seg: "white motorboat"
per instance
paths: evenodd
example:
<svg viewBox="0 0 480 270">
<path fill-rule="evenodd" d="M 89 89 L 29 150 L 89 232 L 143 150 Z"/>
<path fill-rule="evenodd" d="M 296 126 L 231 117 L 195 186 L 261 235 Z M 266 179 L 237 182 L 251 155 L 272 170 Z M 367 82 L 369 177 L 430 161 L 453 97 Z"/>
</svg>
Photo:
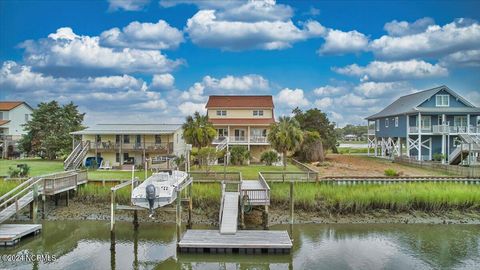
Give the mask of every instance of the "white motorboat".
<svg viewBox="0 0 480 270">
<path fill-rule="evenodd" d="M 132 204 L 144 208 L 150 209 L 150 215 L 152 215 L 154 209 L 170 204 L 176 200 L 177 196 L 177 191 L 182 189 L 189 184 L 191 180 L 186 172 L 174 170 L 175 171 L 170 171 L 155 173 L 134 189 L 131 198 Z"/>
</svg>

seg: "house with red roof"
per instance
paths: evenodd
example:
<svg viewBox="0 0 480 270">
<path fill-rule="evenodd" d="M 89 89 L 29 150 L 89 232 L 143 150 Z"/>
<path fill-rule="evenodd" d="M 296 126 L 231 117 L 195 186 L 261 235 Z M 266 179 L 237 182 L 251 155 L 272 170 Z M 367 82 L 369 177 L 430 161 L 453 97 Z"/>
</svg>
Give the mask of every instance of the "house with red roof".
<svg viewBox="0 0 480 270">
<path fill-rule="evenodd" d="M 212 142 L 219 150 L 229 146 L 236 145 L 241 145 L 247 147 L 250 152 L 252 161 L 259 162 L 261 154 L 270 148 L 267 136 L 270 124 L 275 123 L 274 112 L 274 105 L 272 95 L 256 96 L 247 95 L 235 96 L 220 96 L 214 95 L 209 97 L 206 107 L 209 120 L 217 130 L 217 138 Z"/>
</svg>

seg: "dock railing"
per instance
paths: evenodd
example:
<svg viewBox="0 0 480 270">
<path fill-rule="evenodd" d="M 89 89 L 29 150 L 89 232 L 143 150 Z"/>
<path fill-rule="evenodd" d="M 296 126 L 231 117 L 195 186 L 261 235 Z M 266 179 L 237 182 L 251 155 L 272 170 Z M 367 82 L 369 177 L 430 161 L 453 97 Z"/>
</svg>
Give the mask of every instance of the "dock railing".
<svg viewBox="0 0 480 270">
<path fill-rule="evenodd" d="M 269 205 L 270 203 L 270 188 L 267 182 L 263 176 L 261 172 L 257 175 L 259 176 L 258 180 L 261 186 L 261 188 L 255 189 L 250 188 L 246 189 L 241 189 L 242 199 L 246 196 L 248 197 L 248 202 L 252 205 Z"/>
<path fill-rule="evenodd" d="M 314 172 L 290 172 L 270 171 L 261 171 L 263 172 L 259 172 L 262 176 L 265 181 L 270 182 L 291 182 L 289 181 L 298 182 L 314 182 L 319 180 L 318 173 Z"/>
</svg>

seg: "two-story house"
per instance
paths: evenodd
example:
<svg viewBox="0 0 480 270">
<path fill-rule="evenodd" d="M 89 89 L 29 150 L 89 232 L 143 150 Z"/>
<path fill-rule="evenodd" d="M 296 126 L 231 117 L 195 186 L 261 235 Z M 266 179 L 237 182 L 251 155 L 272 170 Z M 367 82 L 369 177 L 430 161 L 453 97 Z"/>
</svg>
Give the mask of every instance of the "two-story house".
<svg viewBox="0 0 480 270">
<path fill-rule="evenodd" d="M 441 156 L 442 162 L 447 161 L 451 164 L 458 164 L 464 159 L 465 155 L 477 157 L 480 149 L 480 109 L 446 86 L 442 86 L 403 96 L 399 98 L 380 112 L 366 118 L 369 122 L 369 154 L 372 147 L 375 155 L 388 156 L 397 156 L 404 155 L 421 160 L 432 160 L 434 156 Z"/>
<path fill-rule="evenodd" d="M 247 147 L 250 152 L 252 162 L 259 162 L 261 154 L 270 148 L 267 136 L 270 124 L 275 123 L 273 99 L 271 95 L 259 96 L 245 96 L 210 96 L 206 105 L 207 113 L 209 120 L 217 130 L 217 138 L 213 141 L 214 146 L 226 145 L 225 146 L 239 145 Z"/>
<path fill-rule="evenodd" d="M 0 157 L 4 158 L 11 157 L 16 150 L 16 142 L 26 133 L 23 125 L 27 123 L 29 120 L 33 111 L 33 108 L 25 102 L 21 101 L 0 101 Z"/>
<path fill-rule="evenodd" d="M 180 124 L 98 124 L 77 132 L 72 132 L 74 149 L 70 155 L 65 161 L 65 169 L 78 168 L 88 157 L 101 157 L 104 163 L 113 168 L 125 169 L 131 167 L 131 165 L 144 165 L 147 160 L 150 164 L 155 161 L 162 162 L 174 156 L 180 156 L 185 154 L 186 145 L 183 139 L 183 131 Z"/>
</svg>

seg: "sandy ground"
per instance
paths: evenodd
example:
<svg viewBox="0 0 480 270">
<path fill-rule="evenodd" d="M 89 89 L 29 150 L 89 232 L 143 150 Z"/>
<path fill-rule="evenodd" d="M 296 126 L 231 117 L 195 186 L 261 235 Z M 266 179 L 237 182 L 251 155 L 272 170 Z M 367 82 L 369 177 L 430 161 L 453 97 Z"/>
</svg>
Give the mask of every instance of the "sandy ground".
<svg viewBox="0 0 480 270">
<path fill-rule="evenodd" d="M 385 176 L 384 171 L 387 169 L 393 169 L 400 173 L 401 176 L 441 176 L 445 174 L 420 168 L 413 167 L 392 162 L 389 160 L 365 156 L 333 154 L 328 154 L 325 162 L 318 164 L 321 166 L 316 166 L 316 164 L 312 164 L 311 168 L 319 171 L 321 176 Z"/>
<path fill-rule="evenodd" d="M 480 213 L 473 211 L 450 211 L 438 213 L 428 213 L 421 211 L 412 211 L 404 213 L 395 213 L 385 210 L 380 210 L 359 214 L 340 214 L 334 215 L 326 213 L 311 211 L 311 212 L 297 210 L 294 219 L 296 224 L 316 223 L 321 224 L 410 224 L 480 224 Z M 49 206 L 48 215 L 48 220 L 101 220 L 110 221 L 110 210 L 109 205 L 98 203 L 87 203 L 73 199 L 68 207 L 60 205 L 56 207 Z M 211 209 L 199 209 L 194 207 L 192 218 L 193 224 L 197 224 L 218 226 L 218 208 L 214 207 Z M 140 222 L 175 223 L 175 213 L 173 208 L 165 208 L 155 212 L 154 219 L 149 218 L 146 211 L 140 211 L 138 216 Z M 269 225 L 282 224 L 289 224 L 289 210 L 276 207 L 271 207 L 269 211 Z M 261 226 L 262 214 L 260 210 L 255 210 L 250 213 L 245 215 L 245 221 L 248 226 Z M 116 216 L 116 221 L 133 221 L 133 211 L 117 211 Z M 182 216 L 183 223 L 186 224 L 188 215 L 185 209 Z"/>
</svg>

